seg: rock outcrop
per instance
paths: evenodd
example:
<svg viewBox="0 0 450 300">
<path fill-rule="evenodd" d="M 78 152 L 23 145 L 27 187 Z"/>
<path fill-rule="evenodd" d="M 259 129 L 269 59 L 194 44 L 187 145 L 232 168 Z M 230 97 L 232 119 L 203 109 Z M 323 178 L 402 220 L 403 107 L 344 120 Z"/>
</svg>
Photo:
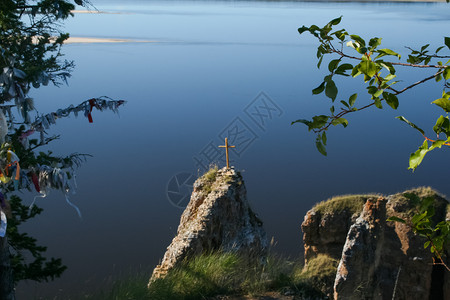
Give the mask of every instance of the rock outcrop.
<svg viewBox="0 0 450 300">
<path fill-rule="evenodd" d="M 400 193 L 386 197 L 368 197 L 361 212 L 348 229 L 346 236 L 341 241 L 343 246 L 334 284 L 334 299 L 427 299 L 445 300 L 450 299 L 449 289 L 450 283 L 448 275 L 443 272 L 442 266 L 432 264 L 432 255 L 429 249 L 424 249 L 425 238 L 414 234 L 409 226 L 402 223 L 385 221 L 389 217 L 394 216 L 407 219 L 411 214 L 414 206 L 404 193 Z M 430 188 L 420 188 L 407 192 L 413 193 L 422 198 L 433 197 L 435 210 L 434 222 L 438 222 L 450 216 L 445 214 L 449 203 Z M 327 232 L 324 227 L 318 241 L 314 246 L 314 255 L 323 254 L 336 257 L 336 249 L 326 245 L 333 239 L 333 243 L 338 243 L 336 237 L 327 237 Z M 315 211 L 314 209 L 307 214 L 305 221 L 310 220 Z M 309 239 L 305 239 L 305 252 L 312 246 L 306 243 Z M 331 203 L 322 203 L 326 206 L 338 207 Z M 308 232 L 314 232 L 314 228 L 307 228 Z M 332 209 L 326 213 L 333 215 Z M 343 226 L 342 222 L 333 226 Z M 333 231 L 328 235 L 337 235 Z M 336 215 L 327 218 L 338 218 Z"/>
<path fill-rule="evenodd" d="M 168 271 L 179 264 L 184 260 L 203 253 L 208 253 L 216 250 L 237 252 L 247 257 L 249 262 L 260 262 L 266 256 L 268 242 L 260 220 L 251 209 L 247 200 L 245 185 L 241 175 L 233 169 L 224 168 L 220 170 L 213 169 L 195 181 L 194 188 L 190 201 L 182 215 L 176 236 L 172 241 L 165 254 L 161 263 L 154 270 L 150 282 L 158 278 L 164 277 Z"/>
<path fill-rule="evenodd" d="M 364 204 L 371 195 L 351 195 L 336 197 L 318 204 L 312 209 L 308 211 L 301 226 L 303 233 L 303 239 L 305 250 L 304 255 L 305 263 L 319 254 L 325 254 L 334 259 L 341 260 L 342 251 L 349 228 L 357 219 L 362 209 Z"/>
</svg>

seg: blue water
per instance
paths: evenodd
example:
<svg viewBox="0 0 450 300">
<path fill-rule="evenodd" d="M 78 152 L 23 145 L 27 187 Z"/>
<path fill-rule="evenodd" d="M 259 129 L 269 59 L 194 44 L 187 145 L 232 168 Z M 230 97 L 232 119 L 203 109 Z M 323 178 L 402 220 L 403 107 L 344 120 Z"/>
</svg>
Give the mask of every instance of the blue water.
<svg viewBox="0 0 450 300">
<path fill-rule="evenodd" d="M 328 99 L 310 94 L 327 73 L 316 68 L 316 42 L 311 36 L 298 34 L 297 27 L 314 24 L 323 25 L 333 18 L 343 15 L 342 28 L 365 37 L 381 36 L 386 47 L 405 53 L 403 46 L 418 46 L 427 41 L 438 47 L 449 34 L 450 6 L 445 4 L 268 2 L 140 1 L 94 1 L 101 14 L 78 14 L 66 23 L 65 30 L 75 37 L 117 38 L 134 40 L 126 43 L 102 44 L 71 44 L 64 47 L 66 58 L 75 61 L 76 67 L 68 86 L 43 88 L 33 92 L 40 111 L 47 112 L 102 95 L 128 101 L 117 116 L 109 112 L 94 112 L 92 125 L 83 117 L 59 120 L 52 132 L 62 134 L 61 140 L 52 144 L 52 151 L 63 154 L 78 152 L 94 155 L 77 172 L 78 192 L 72 199 L 82 211 L 83 221 L 57 192 L 37 202 L 46 210 L 41 216 L 29 222 L 25 228 L 47 246 L 50 255 L 62 258 L 68 269 L 62 278 L 50 284 L 24 284 L 19 287 L 19 299 L 59 295 L 63 299 L 82 290 L 93 290 L 107 283 L 111 276 L 116 277 L 141 269 L 150 271 L 160 260 L 176 231 L 184 202 L 173 196 L 173 178 L 180 174 L 197 176 L 202 167 L 194 158 L 207 165 L 225 136 L 233 136 L 237 152 L 232 152 L 232 164 L 243 172 L 250 202 L 263 221 L 266 231 L 278 241 L 275 251 L 295 257 L 303 254 L 300 225 L 307 210 L 317 202 L 339 194 L 376 192 L 386 194 L 398 192 L 411 187 L 429 185 L 450 196 L 448 181 L 448 151 L 434 151 L 414 174 L 407 170 L 409 154 L 422 143 L 421 136 L 393 117 L 402 115 L 426 128 L 431 128 L 440 110 L 429 103 L 440 96 L 442 84 L 428 83 L 402 96 L 398 112 L 388 108 L 361 112 L 349 117 L 350 125 L 347 129 L 333 128 L 328 135 L 328 157 L 321 156 L 315 148 L 313 135 L 302 125 L 291 126 L 290 121 L 328 112 Z M 364 93 L 359 79 L 339 81 L 340 100 L 357 91 Z M 424 75 L 398 70 L 408 80 L 418 80 Z M 253 114 L 258 106 L 264 118 Z M 181 195 L 189 189 L 181 185 Z"/>
</svg>

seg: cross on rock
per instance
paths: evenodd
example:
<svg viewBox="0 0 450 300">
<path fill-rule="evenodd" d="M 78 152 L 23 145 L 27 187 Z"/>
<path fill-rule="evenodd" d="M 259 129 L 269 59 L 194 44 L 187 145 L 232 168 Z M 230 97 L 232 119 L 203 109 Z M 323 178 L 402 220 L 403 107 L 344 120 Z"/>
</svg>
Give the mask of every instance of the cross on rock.
<svg viewBox="0 0 450 300">
<path fill-rule="evenodd" d="M 225 138 L 225 145 L 221 145 L 217 147 L 226 148 L 226 155 L 227 169 L 230 169 L 229 162 L 229 153 L 228 149 L 231 148 L 235 148 L 235 146 L 232 146 L 228 145 L 228 140 L 229 139 Z"/>
</svg>

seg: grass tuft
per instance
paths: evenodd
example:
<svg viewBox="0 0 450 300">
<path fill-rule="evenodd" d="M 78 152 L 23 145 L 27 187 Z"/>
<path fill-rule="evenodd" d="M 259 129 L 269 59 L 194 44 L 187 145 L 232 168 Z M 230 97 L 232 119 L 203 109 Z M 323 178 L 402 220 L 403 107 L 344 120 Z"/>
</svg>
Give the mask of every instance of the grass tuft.
<svg viewBox="0 0 450 300">
<path fill-rule="evenodd" d="M 333 197 L 330 199 L 317 203 L 312 209 L 322 214 L 335 213 L 341 212 L 345 210 L 353 214 L 355 213 L 359 213 L 362 211 L 364 204 L 368 198 L 375 197 L 379 197 L 379 194 L 368 194 L 364 195 L 346 195 Z"/>
<path fill-rule="evenodd" d="M 334 282 L 336 274 L 339 261 L 328 256 L 324 254 L 319 254 L 318 256 L 309 260 L 308 264 L 301 269 L 297 270 L 293 275 L 293 280 L 296 285 L 305 289 L 309 289 L 311 293 L 315 290 L 319 294 L 321 293 L 325 295 L 332 293 L 332 289 Z"/>
<path fill-rule="evenodd" d="M 207 194 L 211 193 L 212 189 L 212 186 L 216 180 L 216 179 L 218 172 L 218 166 L 216 165 L 212 166 L 210 168 L 201 178 L 205 180 L 205 184 L 203 185 L 202 190 Z"/>
<path fill-rule="evenodd" d="M 152 282 L 148 289 L 147 285 L 150 275 L 144 274 L 115 282 L 110 290 L 92 295 L 85 295 L 82 299 L 109 300 L 148 300 L 184 300 L 205 299 L 220 295 L 258 295 L 292 285 L 291 273 L 294 265 L 283 258 L 273 255 L 268 258 L 265 264 L 256 266 L 249 265 L 248 260 L 236 253 L 224 252 L 216 252 L 209 254 L 204 254 L 185 261 L 179 266 L 171 270 L 165 278 L 158 279 Z"/>
</svg>

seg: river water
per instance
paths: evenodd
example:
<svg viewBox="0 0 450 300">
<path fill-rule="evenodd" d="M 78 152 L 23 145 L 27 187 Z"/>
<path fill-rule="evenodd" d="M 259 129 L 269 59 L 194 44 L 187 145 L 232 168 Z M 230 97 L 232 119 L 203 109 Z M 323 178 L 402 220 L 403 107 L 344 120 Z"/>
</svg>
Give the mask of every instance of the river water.
<svg viewBox="0 0 450 300">
<path fill-rule="evenodd" d="M 36 202 L 46 210 L 42 215 L 28 222 L 23 228 L 48 247 L 49 255 L 62 258 L 68 269 L 60 280 L 47 284 L 24 283 L 18 287 L 18 300 L 57 296 L 62 299 L 101 287 L 113 278 L 142 270 L 150 270 L 157 264 L 175 234 L 191 181 L 209 164 L 217 161 L 223 166 L 223 154 L 216 151 L 226 135 L 236 147 L 231 154 L 232 164 L 243 173 L 250 202 L 263 221 L 267 234 L 278 242 L 274 250 L 292 257 L 301 256 L 303 251 L 300 225 L 307 210 L 317 202 L 339 194 L 374 192 L 388 194 L 418 186 L 429 185 L 450 196 L 447 165 L 449 161 L 448 150 L 433 152 L 414 173 L 407 170 L 409 154 L 421 144 L 421 136 L 393 117 L 401 114 L 425 128 L 431 128 L 441 112 L 430 102 L 440 97 L 442 83 L 428 83 L 402 96 L 399 109 L 395 111 L 389 108 L 361 112 L 349 117 L 349 128 L 333 128 L 328 135 L 328 158 L 319 154 L 314 145 L 315 137 L 302 125 L 290 125 L 290 121 L 328 112 L 328 100 L 321 96 L 312 96 L 311 90 L 320 84 L 326 69 L 317 70 L 315 55 L 317 44 L 311 36 L 298 34 L 297 29 L 303 25 L 323 25 L 333 18 L 343 15 L 342 28 L 365 37 L 382 36 L 385 47 L 405 53 L 403 46 L 419 46 L 426 41 L 437 47 L 449 33 L 450 7 L 443 3 L 356 3 L 227 1 L 94 1 L 99 14 L 77 14 L 65 24 L 65 30 L 75 37 L 128 39 L 121 43 L 86 43 L 65 45 L 66 59 L 75 60 L 76 67 L 68 86 L 43 88 L 32 92 L 40 112 L 48 112 L 103 95 L 128 101 L 119 114 L 94 112 L 92 124 L 82 117 L 58 120 L 51 132 L 62 136 L 51 147 L 56 154 L 79 152 L 94 155 L 77 172 L 78 191 L 71 199 L 82 210 L 82 220 L 58 192 Z M 338 81 L 342 99 L 356 91 L 362 92 L 359 79 Z M 417 80 L 426 75 L 400 71 L 405 80 Z"/>
</svg>

